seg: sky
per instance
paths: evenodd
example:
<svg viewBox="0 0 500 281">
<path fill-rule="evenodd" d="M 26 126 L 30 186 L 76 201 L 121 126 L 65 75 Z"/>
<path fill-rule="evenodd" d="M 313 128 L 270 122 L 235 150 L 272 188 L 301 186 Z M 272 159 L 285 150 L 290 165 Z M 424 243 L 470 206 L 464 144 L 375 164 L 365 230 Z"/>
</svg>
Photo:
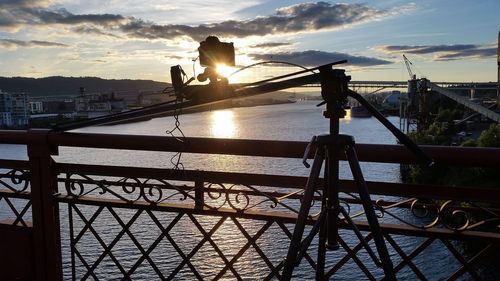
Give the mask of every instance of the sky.
<svg viewBox="0 0 500 281">
<path fill-rule="evenodd" d="M 236 50 L 236 64 L 240 67 L 263 61 L 282 61 L 311 67 L 347 58 L 348 63 L 342 66 L 354 80 L 407 80 L 409 75 L 402 58 L 404 53 L 412 63 L 412 71 L 420 77 L 426 77 L 432 81 L 448 81 L 477 82 L 497 80 L 497 47 L 500 28 L 500 0 L 424 0 L 412 2 L 404 0 L 324 2 L 250 0 L 246 1 L 222 0 L 193 0 L 171 1 L 149 0 L 0 0 L 0 77 L 94 76 L 109 79 L 147 79 L 170 82 L 170 66 L 181 65 L 189 77 L 201 71 L 199 64 L 192 61 L 197 58 L 199 42 L 213 34 L 225 42 L 233 42 Z M 261 71 L 249 69 L 249 80 L 258 80 Z M 281 71 L 290 72 L 296 69 L 280 67 Z"/>
</svg>

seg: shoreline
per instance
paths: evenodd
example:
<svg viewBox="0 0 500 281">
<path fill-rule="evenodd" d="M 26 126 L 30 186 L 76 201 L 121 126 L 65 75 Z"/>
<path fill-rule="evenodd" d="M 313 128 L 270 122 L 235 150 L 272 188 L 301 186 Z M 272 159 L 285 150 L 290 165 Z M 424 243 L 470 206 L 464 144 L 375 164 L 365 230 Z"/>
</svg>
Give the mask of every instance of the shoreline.
<svg viewBox="0 0 500 281">
<path fill-rule="evenodd" d="M 212 104 L 189 109 L 182 109 L 179 114 L 183 115 L 207 111 L 224 109 L 233 108 L 250 107 L 272 105 L 292 103 L 297 102 L 293 100 L 288 100 L 282 99 L 278 100 L 270 98 L 266 99 L 252 99 L 248 100 L 244 99 L 240 100 L 227 100 Z M 147 116 L 128 121 L 127 120 L 108 123 L 105 125 L 113 125 L 126 124 L 138 122 L 147 121 L 155 118 L 166 117 L 175 115 L 175 111 L 168 111 L 170 112 L 161 113 L 151 116 Z M 12 128 L 4 128 L 2 129 L 17 130 L 23 130 L 33 128 L 44 128 L 51 129 L 57 122 L 49 120 L 43 121 L 39 120 L 38 126 L 31 126 Z M 58 123 L 63 124 L 66 122 L 71 122 L 76 120 L 69 120 Z M 80 119 L 83 120 L 89 120 L 87 119 Z"/>
<path fill-rule="evenodd" d="M 219 110 L 233 108 L 253 107 L 258 106 L 276 105 L 281 104 L 295 103 L 297 101 L 285 100 L 262 100 L 252 100 L 244 102 L 238 102 L 238 100 L 230 100 L 223 101 L 213 104 L 201 106 L 196 108 L 188 109 L 183 109 L 177 114 L 182 115 L 196 113 L 215 110 Z M 161 113 L 153 116 L 146 116 L 143 118 L 138 118 L 131 121 L 118 121 L 105 124 L 107 125 L 111 125 L 128 124 L 138 122 L 147 121 L 156 118 L 166 117 L 175 115 L 175 110 L 174 112 L 170 111 L 170 112 Z M 236 101 L 236 104 L 233 103 Z"/>
</svg>

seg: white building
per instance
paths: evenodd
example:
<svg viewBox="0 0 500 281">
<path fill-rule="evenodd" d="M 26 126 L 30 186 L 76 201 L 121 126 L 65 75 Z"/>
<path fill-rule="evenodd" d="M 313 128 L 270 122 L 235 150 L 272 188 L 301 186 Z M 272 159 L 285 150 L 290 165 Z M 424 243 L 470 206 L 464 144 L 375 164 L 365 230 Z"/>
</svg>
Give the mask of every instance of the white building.
<svg viewBox="0 0 500 281">
<path fill-rule="evenodd" d="M 30 109 L 30 113 L 33 114 L 43 113 L 43 102 L 41 101 L 30 101 L 29 104 Z"/>
<path fill-rule="evenodd" d="M 81 95 L 75 98 L 75 102 L 76 118 L 92 118 L 107 115 L 114 113 L 118 113 L 123 111 L 127 108 L 125 103 L 123 99 L 115 97 L 114 92 L 110 95 L 104 94 L 93 94 Z"/>
<path fill-rule="evenodd" d="M 28 98 L 25 93 L 13 93 L 11 94 L 0 91 L 0 125 L 10 127 L 22 127 L 28 125 L 30 116 L 29 109 Z"/>
<path fill-rule="evenodd" d="M 11 109 L 11 102 L 10 95 L 0 90 L 0 126 L 12 126 Z"/>
<path fill-rule="evenodd" d="M 12 126 L 12 122 L 11 113 L 9 112 L 0 112 L 0 125 L 1 127 L 5 126 L 8 127 Z"/>
<path fill-rule="evenodd" d="M 390 95 L 389 95 L 383 100 L 382 105 L 385 110 L 399 110 L 401 97 L 401 92 L 399 91 L 392 91 Z"/>
</svg>

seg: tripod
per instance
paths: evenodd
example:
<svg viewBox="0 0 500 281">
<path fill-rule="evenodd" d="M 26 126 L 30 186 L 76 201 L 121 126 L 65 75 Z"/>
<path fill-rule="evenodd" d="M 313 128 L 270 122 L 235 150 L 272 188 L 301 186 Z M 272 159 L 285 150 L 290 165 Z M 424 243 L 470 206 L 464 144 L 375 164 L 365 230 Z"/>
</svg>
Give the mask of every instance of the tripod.
<svg viewBox="0 0 500 281">
<path fill-rule="evenodd" d="M 305 254 L 313 239 L 319 233 L 319 239 L 316 280 L 321 280 L 325 278 L 324 272 L 326 249 L 338 249 L 339 214 L 341 213 L 346 221 L 352 225 L 355 233 L 375 263 L 383 268 L 387 280 L 396 280 L 392 264 L 370 197 L 358 160 L 355 150 L 355 142 L 352 136 L 339 134 L 339 119 L 345 116 L 344 106 L 349 92 L 347 84 L 351 77 L 345 75 L 343 70 L 334 70 L 330 68 L 320 68 L 321 93 L 324 100 L 321 104 L 326 104 L 326 110 L 323 115 L 330 120 L 330 134 L 313 137 L 304 156 L 304 165 L 309 166 L 305 161 L 309 155 L 309 151 L 313 146 L 316 152 L 304 193 L 296 224 L 285 261 L 281 280 L 291 280 L 294 267 L 298 265 Z M 343 151 L 346 155 L 367 219 L 380 259 L 374 254 L 370 247 L 345 210 L 340 206 L 338 194 L 339 176 L 339 151 Z M 302 242 L 302 239 L 320 174 L 323 162 L 325 162 L 325 185 L 322 195 L 322 203 L 320 215 L 309 233 Z"/>
</svg>

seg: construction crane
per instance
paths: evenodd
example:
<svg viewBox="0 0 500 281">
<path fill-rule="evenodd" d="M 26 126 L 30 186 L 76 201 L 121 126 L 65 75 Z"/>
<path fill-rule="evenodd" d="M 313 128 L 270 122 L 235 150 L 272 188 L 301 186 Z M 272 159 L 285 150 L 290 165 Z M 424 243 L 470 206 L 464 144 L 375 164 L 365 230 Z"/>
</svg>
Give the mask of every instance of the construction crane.
<svg viewBox="0 0 500 281">
<path fill-rule="evenodd" d="M 413 73 L 411 69 L 411 65 L 413 65 L 411 61 L 403 54 L 403 58 L 408 72 L 410 77 L 410 80 L 412 80 L 416 79 L 416 75 L 414 74 Z"/>
</svg>

